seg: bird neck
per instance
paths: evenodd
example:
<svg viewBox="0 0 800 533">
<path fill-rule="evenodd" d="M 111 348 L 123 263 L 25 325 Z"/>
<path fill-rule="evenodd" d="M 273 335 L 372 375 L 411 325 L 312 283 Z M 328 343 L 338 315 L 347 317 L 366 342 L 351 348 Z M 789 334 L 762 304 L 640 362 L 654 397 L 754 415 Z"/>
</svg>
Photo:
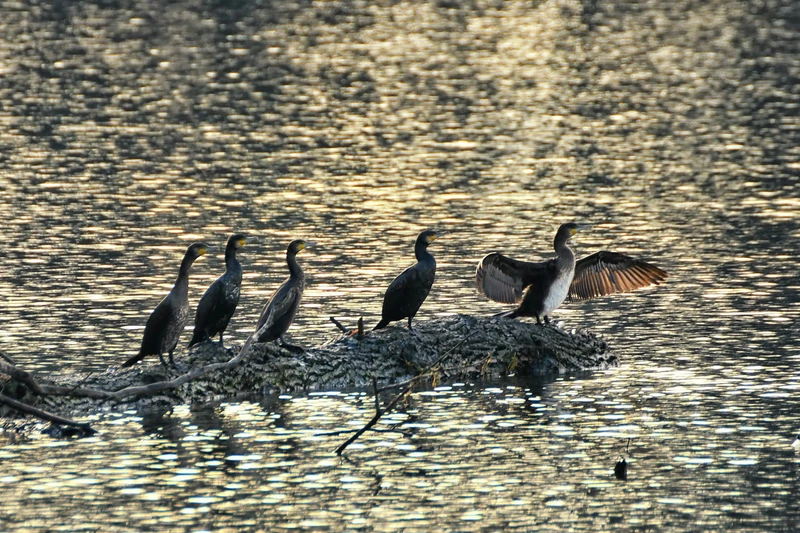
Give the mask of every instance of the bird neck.
<svg viewBox="0 0 800 533">
<path fill-rule="evenodd" d="M 427 246 L 423 243 L 417 242 L 415 246 L 415 255 L 416 259 L 420 262 L 429 261 L 435 261 L 433 255 L 427 250 Z"/>
<path fill-rule="evenodd" d="M 304 274 L 302 269 L 296 259 L 296 254 L 287 254 L 287 262 L 291 278 L 303 278 Z"/>
<path fill-rule="evenodd" d="M 566 265 L 574 264 L 575 260 L 575 256 L 573 251 L 567 244 L 567 239 L 561 239 L 557 236 L 554 242 L 554 246 L 558 259 L 559 263 Z"/>
<path fill-rule="evenodd" d="M 188 273 L 195 259 L 190 254 L 186 254 L 183 259 L 180 267 L 178 279 L 184 276 L 188 277 Z"/>
<path fill-rule="evenodd" d="M 184 293 L 188 293 L 189 271 L 193 263 L 193 259 L 188 257 L 184 257 L 180 268 L 179 273 L 174 285 L 177 290 Z"/>
<path fill-rule="evenodd" d="M 241 266 L 236 256 L 237 249 L 232 246 L 226 247 L 225 257 L 225 261 L 226 269 L 230 271 L 234 271 L 241 270 Z"/>
</svg>

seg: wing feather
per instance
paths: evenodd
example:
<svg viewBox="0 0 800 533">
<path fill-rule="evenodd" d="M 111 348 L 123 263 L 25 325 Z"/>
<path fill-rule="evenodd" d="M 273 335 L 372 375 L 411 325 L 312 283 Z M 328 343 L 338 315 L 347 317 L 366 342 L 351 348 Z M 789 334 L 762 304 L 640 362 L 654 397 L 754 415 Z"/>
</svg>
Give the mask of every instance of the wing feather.
<svg viewBox="0 0 800 533">
<path fill-rule="evenodd" d="M 491 300 L 498 302 L 510 304 L 519 302 L 522 298 L 525 286 L 523 282 L 525 262 L 515 260 L 494 252 L 483 257 L 478 264 L 476 271 L 476 284 L 478 292 L 486 296 Z"/>
<path fill-rule="evenodd" d="M 658 267 L 644 261 L 633 258 L 624 254 L 607 251 L 601 251 L 583 258 L 576 262 L 575 273 L 569 292 L 569 296 L 574 299 L 588 299 L 621 292 L 627 292 L 652 285 L 657 285 L 667 280 L 667 273 Z"/>
<path fill-rule="evenodd" d="M 257 331 L 266 324 L 268 328 L 272 327 L 279 318 L 290 312 L 293 305 L 299 298 L 302 293 L 298 286 L 287 286 L 288 279 L 273 295 L 266 304 L 257 326 Z"/>
</svg>

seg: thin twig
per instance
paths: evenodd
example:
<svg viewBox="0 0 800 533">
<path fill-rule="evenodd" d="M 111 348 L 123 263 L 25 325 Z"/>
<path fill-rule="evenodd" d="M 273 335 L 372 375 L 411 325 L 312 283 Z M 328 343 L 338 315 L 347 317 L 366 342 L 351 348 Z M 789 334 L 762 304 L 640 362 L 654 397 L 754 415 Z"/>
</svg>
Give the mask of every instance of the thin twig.
<svg viewBox="0 0 800 533">
<path fill-rule="evenodd" d="M 325 436 L 325 437 L 336 436 L 347 434 L 351 434 L 353 430 L 349 429 L 350 430 L 339 430 L 318 432 L 313 434 L 314 437 L 318 437 Z M 408 437 L 412 436 L 411 432 L 390 428 L 385 429 L 379 428 L 375 428 L 373 427 L 368 430 L 376 433 L 400 433 Z"/>
<path fill-rule="evenodd" d="M 382 416 L 391 411 L 394 407 L 405 395 L 409 393 L 417 381 L 427 374 L 434 368 L 446 359 L 457 348 L 479 330 L 475 329 L 464 337 L 457 343 L 449 349 L 435 361 L 422 370 L 418 376 L 407 381 L 407 385 L 393 398 L 385 408 L 381 410 L 378 406 L 377 401 L 377 396 L 380 391 L 377 387 L 377 380 L 373 377 L 373 386 L 375 390 L 376 400 L 376 414 L 359 430 L 355 433 L 335 450 L 336 455 L 341 455 L 346 448 L 377 423 Z"/>
<path fill-rule="evenodd" d="M 85 376 L 82 380 L 73 387 L 72 391 L 76 390 L 77 389 L 87 381 L 94 373 L 95 372 L 91 372 Z"/>
<path fill-rule="evenodd" d="M 374 395 L 375 408 L 376 412 L 380 412 L 380 399 L 379 392 L 377 384 L 377 378 L 373 376 L 372 380 Z"/>
<path fill-rule="evenodd" d="M 337 448 L 335 453 L 340 456 L 345 449 L 367 431 L 371 429 L 379 420 L 384 414 L 390 411 L 410 389 L 410 386 L 408 386 L 391 400 L 384 410 L 379 410 L 366 425 L 355 433 L 345 442 Z"/>
<path fill-rule="evenodd" d="M 411 383 L 418 381 L 423 378 L 431 376 L 433 374 L 419 374 L 405 381 L 389 385 L 384 386 L 377 390 L 377 393 L 386 392 L 384 391 L 400 388 Z"/>
<path fill-rule="evenodd" d="M 335 317 L 331 316 L 330 320 L 341 332 L 346 334 L 350 333 L 350 331 L 338 321 Z"/>
<path fill-rule="evenodd" d="M 13 365 L 16 365 L 16 362 L 9 356 L 3 352 L 0 352 L 0 358 L 4 359 L 4 360 Z"/>
</svg>

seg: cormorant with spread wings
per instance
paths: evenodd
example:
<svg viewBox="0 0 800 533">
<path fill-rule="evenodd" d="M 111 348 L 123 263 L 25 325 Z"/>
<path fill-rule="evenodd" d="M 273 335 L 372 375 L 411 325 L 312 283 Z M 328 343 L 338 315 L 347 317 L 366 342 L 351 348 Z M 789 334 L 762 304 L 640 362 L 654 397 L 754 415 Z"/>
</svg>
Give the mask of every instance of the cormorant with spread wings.
<svg viewBox="0 0 800 533">
<path fill-rule="evenodd" d="M 574 299 L 588 299 L 615 293 L 626 292 L 666 281 L 667 273 L 656 266 L 620 253 L 605 251 L 595 253 L 576 261 L 574 253 L 567 244 L 568 240 L 584 227 L 573 223 L 565 223 L 559 227 L 553 242 L 557 257 L 541 262 L 528 262 L 516 260 L 495 252 L 487 255 L 480 260 L 476 272 L 476 283 L 479 292 L 495 302 L 519 304 L 516 309 L 499 315 L 511 318 L 529 316 L 549 324 L 549 315 L 560 306 L 567 297 Z"/>
</svg>

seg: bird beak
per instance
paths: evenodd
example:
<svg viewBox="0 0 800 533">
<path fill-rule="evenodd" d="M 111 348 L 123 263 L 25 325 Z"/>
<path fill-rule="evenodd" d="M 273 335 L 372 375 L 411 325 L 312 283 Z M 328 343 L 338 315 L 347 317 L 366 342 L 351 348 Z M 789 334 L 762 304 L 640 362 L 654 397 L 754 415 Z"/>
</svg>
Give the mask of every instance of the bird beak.
<svg viewBox="0 0 800 533">
<path fill-rule="evenodd" d="M 593 225 L 589 224 L 579 224 L 578 226 L 578 230 L 582 231 L 591 229 Z"/>
</svg>

